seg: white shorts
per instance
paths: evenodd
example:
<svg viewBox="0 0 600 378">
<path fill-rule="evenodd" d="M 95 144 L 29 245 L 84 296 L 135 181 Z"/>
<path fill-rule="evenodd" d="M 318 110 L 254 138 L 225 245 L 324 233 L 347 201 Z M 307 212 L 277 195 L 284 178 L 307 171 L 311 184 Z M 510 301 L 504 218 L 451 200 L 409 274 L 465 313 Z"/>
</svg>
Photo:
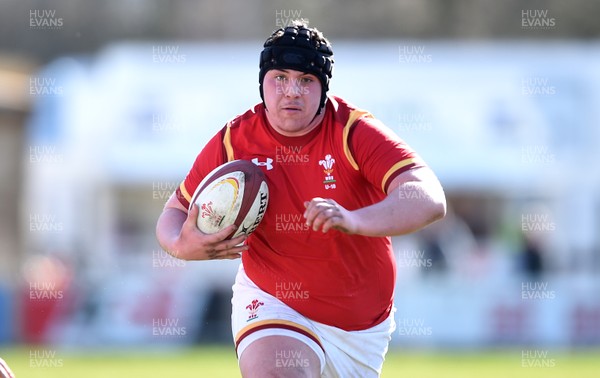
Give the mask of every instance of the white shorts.
<svg viewBox="0 0 600 378">
<path fill-rule="evenodd" d="M 347 331 L 310 320 L 288 306 L 275 297 L 259 289 L 247 276 L 241 264 L 233 287 L 232 310 L 232 331 L 238 359 L 251 342 L 266 336 L 281 335 L 292 337 L 305 343 L 316 353 L 320 360 L 322 377 L 379 377 L 391 337 L 395 329 L 394 313 L 381 323 L 369 329 L 357 331 Z"/>
</svg>

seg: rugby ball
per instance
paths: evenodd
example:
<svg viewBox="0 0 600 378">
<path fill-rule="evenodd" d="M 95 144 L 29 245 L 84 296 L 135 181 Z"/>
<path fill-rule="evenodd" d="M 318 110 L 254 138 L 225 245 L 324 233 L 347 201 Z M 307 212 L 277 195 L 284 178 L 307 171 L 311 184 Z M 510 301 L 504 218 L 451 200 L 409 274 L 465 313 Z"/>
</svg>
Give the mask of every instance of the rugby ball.
<svg viewBox="0 0 600 378">
<path fill-rule="evenodd" d="M 190 202 L 190 210 L 194 203 L 200 208 L 197 220 L 197 225 L 200 231 L 209 234 L 215 233 L 233 224 L 238 225 L 238 229 L 227 238 L 234 238 L 243 234 L 250 235 L 262 221 L 268 204 L 269 197 L 268 188 L 265 176 L 261 169 L 251 162 L 244 160 L 235 160 L 217 167 L 204 178 L 195 191 Z"/>
</svg>

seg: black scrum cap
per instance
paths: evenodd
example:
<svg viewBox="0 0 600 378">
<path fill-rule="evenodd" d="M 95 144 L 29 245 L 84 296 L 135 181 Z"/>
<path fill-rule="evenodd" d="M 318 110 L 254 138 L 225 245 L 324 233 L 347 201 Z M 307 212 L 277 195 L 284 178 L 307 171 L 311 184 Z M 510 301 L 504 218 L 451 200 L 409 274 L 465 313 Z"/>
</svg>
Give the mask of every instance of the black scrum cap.
<svg viewBox="0 0 600 378">
<path fill-rule="evenodd" d="M 311 30 L 305 27 L 289 26 L 284 29 L 280 29 L 273 34 L 283 31 L 283 35 L 276 39 L 270 38 L 265 42 L 263 50 L 260 55 L 259 72 L 260 95 L 264 104 L 263 86 L 263 82 L 266 72 L 272 69 L 291 69 L 308 73 L 315 75 L 320 80 L 322 88 L 321 99 L 318 114 L 319 114 L 326 101 L 326 93 L 329 88 L 329 81 L 332 76 L 333 64 L 333 53 L 330 45 L 315 40 L 311 40 Z"/>
</svg>

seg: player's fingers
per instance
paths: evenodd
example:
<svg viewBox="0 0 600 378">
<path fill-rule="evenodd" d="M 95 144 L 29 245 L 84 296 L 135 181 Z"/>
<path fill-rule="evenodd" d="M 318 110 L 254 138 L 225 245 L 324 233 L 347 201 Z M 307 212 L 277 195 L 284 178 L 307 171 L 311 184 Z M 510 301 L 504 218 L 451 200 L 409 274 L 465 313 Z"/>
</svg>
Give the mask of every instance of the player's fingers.
<svg viewBox="0 0 600 378">
<path fill-rule="evenodd" d="M 195 223 L 197 220 L 197 219 L 199 212 L 199 208 L 197 204 L 192 204 L 192 206 L 190 210 L 188 212 L 188 218 L 189 220 L 193 220 Z"/>
<path fill-rule="evenodd" d="M 327 219 L 323 221 L 322 228 L 322 232 L 324 233 L 328 232 L 331 228 L 337 228 L 343 226 L 344 220 L 344 219 L 340 212 L 336 209 L 332 209 L 331 214 Z"/>
<path fill-rule="evenodd" d="M 331 207 L 331 205 L 325 200 L 321 198 L 315 198 L 306 205 L 306 209 L 303 215 L 306 220 L 306 224 L 310 227 L 313 223 L 323 211 Z"/>
<path fill-rule="evenodd" d="M 237 246 L 227 247 L 223 249 L 216 248 L 211 250 L 209 254 L 209 258 L 214 259 L 233 259 L 241 257 L 241 253 L 242 253 L 248 249 L 248 245 L 235 245 Z"/>
<path fill-rule="evenodd" d="M 315 228 L 314 227 L 316 221 L 318 225 L 319 223 L 319 216 L 320 216 L 323 209 L 317 206 L 314 206 L 307 210 L 305 217 L 307 226 Z"/>
<path fill-rule="evenodd" d="M 243 256 L 242 255 L 248 248 L 244 245 L 243 249 L 237 248 L 232 249 L 222 252 L 224 253 L 219 254 L 219 258 L 221 259 L 230 260 L 238 259 Z"/>
<path fill-rule="evenodd" d="M 191 208 L 189 210 L 187 214 L 187 217 L 183 225 L 183 229 L 184 227 L 188 232 L 192 231 L 193 232 L 197 230 L 198 230 L 197 224 L 197 220 L 199 212 L 199 207 L 195 204 L 193 204 Z"/>
<path fill-rule="evenodd" d="M 231 225 L 215 233 L 209 234 L 204 234 L 206 235 L 205 239 L 207 244 L 211 244 L 215 245 L 226 240 L 228 236 L 235 232 L 236 231 L 238 227 L 235 225 Z"/>
<path fill-rule="evenodd" d="M 320 228 L 324 233 L 328 231 L 331 227 L 336 226 L 344 219 L 338 209 L 330 207 L 321 211 L 317 217 L 313 222 L 313 230 L 317 232 Z"/>
<path fill-rule="evenodd" d="M 310 213 L 317 207 L 321 204 L 325 203 L 325 199 L 318 197 L 314 197 L 316 198 L 311 199 L 311 201 L 305 201 L 304 204 L 305 208 L 304 217 L 307 218 Z"/>
<path fill-rule="evenodd" d="M 207 257 L 211 260 L 233 259 L 240 258 L 243 251 L 235 251 L 229 250 L 225 251 L 211 250 Z"/>
<path fill-rule="evenodd" d="M 198 228 L 196 225 L 196 219 L 198 219 L 198 205 L 194 204 L 193 204 L 191 208 L 188 210 L 187 217 L 184 223 L 183 222 L 183 227 L 187 229 Z"/>
<path fill-rule="evenodd" d="M 246 239 L 246 235 L 244 235 L 233 239 L 224 241 L 219 243 L 214 246 L 214 250 L 220 253 L 235 252 L 242 252 L 248 249 L 248 245 L 242 244 Z"/>
<path fill-rule="evenodd" d="M 244 242 L 248 237 L 247 235 L 243 234 L 239 236 L 230 240 L 228 243 L 232 246 L 236 246 Z M 237 228 L 236 229 L 237 231 Z"/>
<path fill-rule="evenodd" d="M 326 200 L 320 197 L 315 197 L 310 200 L 312 201 L 305 201 L 304 204 L 305 208 L 309 208 L 308 207 L 317 203 L 323 202 Z"/>
<path fill-rule="evenodd" d="M 329 204 L 324 203 L 316 207 L 314 211 L 310 213 L 308 218 L 311 222 L 312 227 L 314 231 L 318 231 L 322 226 L 323 224 L 333 217 L 339 215 L 337 209 L 333 207 Z"/>
</svg>

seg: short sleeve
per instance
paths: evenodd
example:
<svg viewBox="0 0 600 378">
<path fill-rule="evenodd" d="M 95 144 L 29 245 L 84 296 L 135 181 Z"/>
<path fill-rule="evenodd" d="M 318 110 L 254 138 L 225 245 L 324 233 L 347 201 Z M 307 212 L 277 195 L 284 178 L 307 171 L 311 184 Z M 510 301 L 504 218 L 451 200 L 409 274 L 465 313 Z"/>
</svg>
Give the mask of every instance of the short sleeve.
<svg viewBox="0 0 600 378">
<path fill-rule="evenodd" d="M 410 146 L 378 120 L 370 117 L 361 117 L 352 128 L 349 137 L 349 146 L 352 154 L 363 176 L 371 183 L 386 193 L 390 182 L 401 173 L 414 168 L 425 166 L 424 162 Z"/>
<path fill-rule="evenodd" d="M 226 126 L 208 142 L 197 156 L 190 170 L 185 178 L 175 192 L 178 199 L 183 206 L 188 208 L 193 194 L 198 186 L 205 176 L 215 168 L 225 163 L 227 159 L 223 143 Z"/>
</svg>

